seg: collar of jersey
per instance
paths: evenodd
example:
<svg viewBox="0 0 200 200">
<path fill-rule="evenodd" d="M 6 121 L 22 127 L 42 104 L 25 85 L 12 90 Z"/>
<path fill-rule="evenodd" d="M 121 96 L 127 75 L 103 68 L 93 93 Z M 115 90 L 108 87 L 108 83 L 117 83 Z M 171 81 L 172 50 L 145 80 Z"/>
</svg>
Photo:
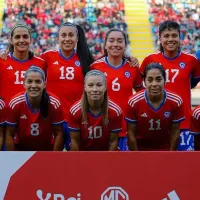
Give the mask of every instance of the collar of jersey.
<svg viewBox="0 0 200 200">
<path fill-rule="evenodd" d="M 102 113 L 101 111 L 96 115 L 92 113 L 90 109 L 89 110 L 89 114 L 93 116 L 94 118 L 98 118 Z"/>
<path fill-rule="evenodd" d="M 120 68 L 125 64 L 126 60 L 124 58 L 123 60 L 121 64 L 122 65 L 117 66 L 114 66 L 109 63 L 107 56 L 103 59 L 105 59 L 106 64 L 114 69 L 119 69 Z"/>
<path fill-rule="evenodd" d="M 27 105 L 31 111 L 31 112 L 35 114 L 39 112 L 40 108 L 36 110 L 33 110 L 33 109 L 29 103 L 28 98 L 27 92 L 25 93 L 26 103 Z"/>
<path fill-rule="evenodd" d="M 73 52 L 71 56 L 69 57 L 64 56 L 62 53 L 61 49 L 59 49 L 59 53 L 62 58 L 66 60 L 70 60 L 74 55 L 75 53 L 75 49 Z"/>
<path fill-rule="evenodd" d="M 177 54 L 175 57 L 171 58 L 167 57 L 164 53 L 163 51 L 162 54 L 166 59 L 170 60 L 174 60 L 178 57 L 180 56 L 181 52 L 179 50 Z"/>
<path fill-rule="evenodd" d="M 10 52 L 10 57 L 16 61 L 19 62 L 23 63 L 21 62 L 25 62 L 29 60 L 29 58 L 24 60 L 20 60 L 14 57 L 12 52 L 11 54 Z"/>
<path fill-rule="evenodd" d="M 148 99 L 147 94 L 147 89 L 145 92 L 145 99 L 147 103 L 154 111 L 158 111 L 164 104 L 166 100 L 166 92 L 167 91 L 163 90 L 164 94 L 164 98 L 162 102 L 158 108 L 156 109 L 152 106 Z"/>
</svg>

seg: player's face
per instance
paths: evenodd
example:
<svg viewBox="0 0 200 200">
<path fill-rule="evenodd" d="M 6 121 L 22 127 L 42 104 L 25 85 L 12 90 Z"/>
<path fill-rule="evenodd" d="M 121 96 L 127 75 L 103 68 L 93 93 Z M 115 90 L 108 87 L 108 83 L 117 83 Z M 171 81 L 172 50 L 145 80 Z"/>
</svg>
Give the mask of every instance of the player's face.
<svg viewBox="0 0 200 200">
<path fill-rule="evenodd" d="M 14 30 L 13 35 L 11 39 L 11 43 L 14 47 L 14 51 L 21 52 L 26 52 L 28 51 L 32 40 L 28 30 L 25 28 L 23 27 L 19 27 Z"/>
<path fill-rule="evenodd" d="M 103 77 L 102 77 L 99 75 L 92 75 L 88 77 L 85 83 L 85 91 L 87 95 L 88 99 L 89 100 L 94 101 L 94 100 L 96 101 L 103 100 L 105 91 L 106 91 L 106 87 Z"/>
<path fill-rule="evenodd" d="M 122 33 L 118 31 L 113 31 L 108 35 L 107 40 L 105 44 L 105 48 L 110 56 L 118 57 L 120 56 L 122 57 L 124 53 L 126 45 L 125 44 L 125 39 Z"/>
<path fill-rule="evenodd" d="M 73 51 L 74 49 L 77 44 L 78 40 L 77 33 L 75 28 L 70 26 L 65 26 L 61 27 L 61 28 L 59 32 L 59 44 L 62 51 L 65 51 L 70 52 L 68 51 Z"/>
<path fill-rule="evenodd" d="M 43 79 L 41 74 L 38 72 L 29 72 L 27 75 L 27 76 L 24 82 L 24 86 L 26 89 L 27 94 L 29 98 L 38 98 L 39 96 L 39 99 L 42 95 L 43 90 L 46 86 L 46 84 Z"/>
<path fill-rule="evenodd" d="M 180 44 L 180 40 L 179 33 L 177 29 L 172 29 L 172 27 L 169 31 L 169 29 L 165 29 L 161 34 L 160 37 L 160 41 L 164 50 L 164 52 L 178 52 L 178 48 Z"/>
<path fill-rule="evenodd" d="M 152 69 L 148 71 L 145 79 L 145 84 L 147 91 L 150 97 L 151 96 L 158 96 L 162 94 L 164 86 L 165 83 L 164 78 L 161 73 L 159 69 Z"/>
</svg>

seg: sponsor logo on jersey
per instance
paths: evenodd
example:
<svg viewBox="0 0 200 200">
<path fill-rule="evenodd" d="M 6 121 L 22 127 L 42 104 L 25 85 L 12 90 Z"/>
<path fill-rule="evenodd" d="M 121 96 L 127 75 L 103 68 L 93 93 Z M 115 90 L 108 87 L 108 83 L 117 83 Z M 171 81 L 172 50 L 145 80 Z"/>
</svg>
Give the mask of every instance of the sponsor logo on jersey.
<svg viewBox="0 0 200 200">
<path fill-rule="evenodd" d="M 77 66 L 80 66 L 80 61 L 75 61 L 75 65 Z"/>
<path fill-rule="evenodd" d="M 170 111 L 169 113 L 168 111 L 164 113 L 164 115 L 167 119 L 170 115 Z"/>
<path fill-rule="evenodd" d="M 58 61 L 56 61 L 52 64 L 58 65 L 59 64 Z"/>
<path fill-rule="evenodd" d="M 131 73 L 127 71 L 127 72 L 124 73 L 125 77 L 129 78 L 131 75 Z"/>
<path fill-rule="evenodd" d="M 129 196 L 125 190 L 123 188 L 119 187 L 110 187 L 106 189 L 101 195 L 101 200 L 118 200 L 122 199 L 125 200 L 129 200 Z"/>
<path fill-rule="evenodd" d="M 49 193 L 44 193 L 43 191 L 39 189 L 39 190 L 36 191 L 37 199 L 42 200 L 56 200 L 60 199 L 61 200 L 66 200 L 64 199 L 69 200 L 81 200 L 81 194 L 79 193 L 78 192 L 77 197 L 72 197 L 64 198 L 66 197 L 62 194 L 54 194 L 47 192 Z"/>
<path fill-rule="evenodd" d="M 147 117 L 147 115 L 148 114 L 144 113 L 140 116 L 145 117 Z"/>
<path fill-rule="evenodd" d="M 14 67 L 11 66 L 7 67 L 7 70 L 13 70 L 13 68 Z"/>
<path fill-rule="evenodd" d="M 24 115 L 19 118 L 23 119 L 27 119 L 26 115 Z"/>
<path fill-rule="evenodd" d="M 179 65 L 180 68 L 184 69 L 186 65 L 184 62 L 180 62 Z"/>
</svg>

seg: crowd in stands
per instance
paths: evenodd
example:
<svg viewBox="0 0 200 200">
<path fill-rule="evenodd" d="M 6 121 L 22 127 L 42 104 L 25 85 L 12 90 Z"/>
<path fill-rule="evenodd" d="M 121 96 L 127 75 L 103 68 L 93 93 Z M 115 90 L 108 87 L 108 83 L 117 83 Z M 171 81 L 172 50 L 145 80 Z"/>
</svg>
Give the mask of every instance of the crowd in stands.
<svg viewBox="0 0 200 200">
<path fill-rule="evenodd" d="M 0 38 L 0 50 L 6 47 L 8 43 L 9 35 L 11 29 L 16 23 L 20 22 L 24 22 L 31 27 L 32 31 L 32 35 L 33 41 L 31 48 L 37 56 L 38 55 L 47 50 L 58 48 L 57 35 L 58 30 L 60 25 L 65 22 L 69 21 L 81 25 L 84 29 L 86 33 L 86 37 L 91 51 L 94 56 L 97 57 L 101 56 L 103 53 L 103 41 L 106 33 L 109 28 L 119 28 L 126 32 L 127 25 L 125 21 L 124 8 L 124 0 L 52 0 L 6 0 L 6 6 L 4 12 L 3 19 L 3 23 L 2 34 Z"/>
<path fill-rule="evenodd" d="M 179 23 L 181 27 L 181 31 L 182 49 L 185 50 L 190 53 L 195 54 L 195 53 L 199 48 L 200 50 L 200 1 L 198 0 L 147 0 L 147 1 L 149 5 L 149 21 L 151 22 L 152 28 L 152 32 L 154 37 L 155 45 L 159 47 L 158 32 L 158 27 L 160 23 L 168 19 L 173 20 Z"/>
</svg>

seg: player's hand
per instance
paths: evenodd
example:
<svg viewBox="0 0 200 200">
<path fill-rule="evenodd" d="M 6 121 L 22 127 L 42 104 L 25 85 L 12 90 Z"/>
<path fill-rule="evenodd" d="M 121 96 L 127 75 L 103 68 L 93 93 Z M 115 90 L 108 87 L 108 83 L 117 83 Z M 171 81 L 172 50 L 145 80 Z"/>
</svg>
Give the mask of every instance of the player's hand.
<svg viewBox="0 0 200 200">
<path fill-rule="evenodd" d="M 130 62 L 130 66 L 133 67 L 139 67 L 139 62 L 137 58 L 133 57 L 129 57 Z"/>
<path fill-rule="evenodd" d="M 7 56 L 8 56 L 7 52 L 5 50 L 1 50 L 3 51 L 0 51 L 0 58 L 5 59 L 3 60 L 7 60 Z"/>
</svg>

